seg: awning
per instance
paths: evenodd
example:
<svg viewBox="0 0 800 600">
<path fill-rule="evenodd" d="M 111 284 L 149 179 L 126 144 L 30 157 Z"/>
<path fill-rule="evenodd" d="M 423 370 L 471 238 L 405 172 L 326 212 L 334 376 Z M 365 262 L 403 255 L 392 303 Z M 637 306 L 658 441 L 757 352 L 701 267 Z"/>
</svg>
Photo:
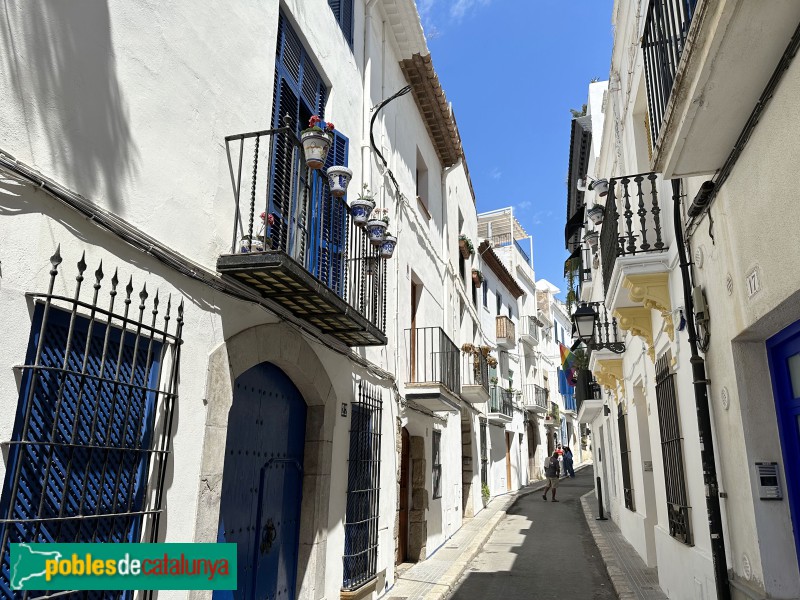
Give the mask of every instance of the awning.
<svg viewBox="0 0 800 600">
<path fill-rule="evenodd" d="M 571 218 L 570 218 L 565 227 L 565 247 L 569 248 L 570 239 L 580 230 L 584 223 L 585 219 L 583 206 L 581 206 Z"/>
</svg>

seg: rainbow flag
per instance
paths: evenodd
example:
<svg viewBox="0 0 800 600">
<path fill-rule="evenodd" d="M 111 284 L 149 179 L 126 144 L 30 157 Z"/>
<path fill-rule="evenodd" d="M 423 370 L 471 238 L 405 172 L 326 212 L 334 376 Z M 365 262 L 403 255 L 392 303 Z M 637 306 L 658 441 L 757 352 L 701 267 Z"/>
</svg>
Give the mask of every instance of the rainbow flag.
<svg viewBox="0 0 800 600">
<path fill-rule="evenodd" d="M 567 382 L 572 386 L 576 386 L 576 371 L 575 367 L 576 357 L 563 343 L 559 343 L 559 346 L 562 363 L 562 368 L 566 376 Z"/>
</svg>

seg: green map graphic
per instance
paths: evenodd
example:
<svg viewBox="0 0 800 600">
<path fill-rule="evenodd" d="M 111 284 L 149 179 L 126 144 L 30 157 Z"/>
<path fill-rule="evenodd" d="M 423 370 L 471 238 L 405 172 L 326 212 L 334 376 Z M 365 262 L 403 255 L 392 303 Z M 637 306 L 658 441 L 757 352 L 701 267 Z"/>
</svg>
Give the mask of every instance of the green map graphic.
<svg viewBox="0 0 800 600">
<path fill-rule="evenodd" d="M 31 549 L 29 545 L 22 543 L 12 547 L 12 551 L 10 559 L 11 565 L 10 581 L 12 589 L 18 590 L 23 589 L 35 589 L 31 580 L 35 580 L 39 578 L 44 579 L 45 575 L 45 560 L 52 559 L 58 560 L 62 557 L 61 553 L 53 551 L 49 552 L 36 551 Z"/>
</svg>

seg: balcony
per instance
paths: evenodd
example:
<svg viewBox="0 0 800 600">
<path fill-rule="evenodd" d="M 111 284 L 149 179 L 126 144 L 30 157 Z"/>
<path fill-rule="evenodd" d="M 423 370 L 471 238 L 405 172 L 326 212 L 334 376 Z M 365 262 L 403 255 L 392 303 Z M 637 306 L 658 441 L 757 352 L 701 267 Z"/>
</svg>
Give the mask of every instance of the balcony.
<svg viewBox="0 0 800 600">
<path fill-rule="evenodd" d="M 538 345 L 540 340 L 539 331 L 539 326 L 536 318 L 529 316 L 524 316 L 520 318 L 520 341 L 530 347 L 534 347 Z"/>
<path fill-rule="evenodd" d="M 249 290 L 276 303 L 296 317 L 349 346 L 384 345 L 386 267 L 378 249 L 370 244 L 365 232 L 351 221 L 345 199 L 332 197 L 326 179 L 320 171 L 306 168 L 301 144 L 288 123 L 286 127 L 225 137 L 235 202 L 232 249 L 217 260 L 217 270 L 223 277 L 235 280 Z M 328 161 L 332 163 L 335 154 L 344 155 L 345 144 L 338 148 L 338 137 L 328 154 Z M 248 165 L 243 177 L 245 159 Z"/>
<path fill-rule="evenodd" d="M 548 411 L 548 393 L 546 389 L 536 384 L 528 384 L 523 387 L 523 400 L 525 409 L 526 409 L 532 412 L 543 414 Z"/>
<path fill-rule="evenodd" d="M 490 422 L 499 423 L 510 423 L 513 419 L 513 392 L 511 391 L 502 389 L 493 385 L 490 389 L 490 396 L 487 417 Z"/>
<path fill-rule="evenodd" d="M 476 348 L 472 351 L 463 353 L 462 358 L 462 379 L 461 396 L 464 400 L 473 404 L 483 403 L 489 400 L 489 369 L 486 356 L 481 352 L 480 348 Z"/>
<path fill-rule="evenodd" d="M 509 317 L 502 315 L 498 315 L 496 318 L 496 342 L 499 347 L 510 349 L 516 347 L 516 334 L 515 325 Z"/>
<path fill-rule="evenodd" d="M 693 0 L 651 0 L 645 18 L 642 46 L 651 132 L 654 144 L 653 168 L 670 179 L 720 171 L 734 148 L 750 136 L 746 132 L 749 125 L 757 123 L 762 112 L 778 88 L 778 83 L 798 45 L 796 28 L 800 18 L 800 2 L 770 2 L 768 8 L 761 2 L 713 2 Z M 787 103 L 792 101 L 791 91 L 785 90 Z"/>
<path fill-rule="evenodd" d="M 531 265 L 531 261 L 528 253 L 522 246 L 519 241 L 513 237 L 509 232 L 504 234 L 494 235 L 490 238 L 493 247 L 496 248 L 513 245 L 520 254 L 522 259 L 528 264 Z M 529 239 L 528 237 L 523 239 Z"/>
<path fill-rule="evenodd" d="M 460 411 L 460 404 L 457 394 L 461 387 L 461 372 L 460 357 L 461 353 L 446 333 L 440 327 L 429 327 L 427 328 L 406 329 L 405 334 L 407 364 L 406 397 L 432 411 Z"/>
<path fill-rule="evenodd" d="M 615 298 L 618 291 L 623 268 L 635 265 L 639 271 L 644 264 L 654 264 L 656 272 L 665 271 L 667 267 L 663 254 L 668 250 L 662 227 L 659 187 L 661 180 L 654 172 L 610 179 L 609 188 L 600 238 L 600 250 L 604 288 L 607 298 Z M 616 303 L 612 301 L 610 307 L 615 309 Z"/>
</svg>

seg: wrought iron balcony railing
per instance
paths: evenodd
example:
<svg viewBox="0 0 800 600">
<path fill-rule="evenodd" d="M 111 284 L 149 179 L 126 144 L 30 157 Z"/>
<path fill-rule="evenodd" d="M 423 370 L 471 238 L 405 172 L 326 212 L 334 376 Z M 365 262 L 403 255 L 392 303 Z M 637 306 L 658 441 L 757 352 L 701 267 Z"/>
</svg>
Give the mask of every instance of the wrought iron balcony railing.
<svg viewBox="0 0 800 600">
<path fill-rule="evenodd" d="M 351 221 L 345 199 L 334 197 L 330 192 L 324 171 L 306 168 L 302 145 L 287 118 L 284 127 L 226 137 L 226 147 L 235 201 L 231 252 L 218 258 L 217 271 L 235 279 L 259 294 L 275 301 L 297 317 L 351 346 L 384 345 L 386 268 L 379 249 L 371 245 L 365 232 Z M 336 134 L 325 167 L 346 163 L 347 138 Z"/>
<path fill-rule="evenodd" d="M 462 384 L 464 387 L 469 386 L 481 386 L 488 394 L 489 388 L 489 369 L 487 359 L 478 347 L 474 352 L 462 354 Z"/>
<path fill-rule="evenodd" d="M 460 351 L 445 332 L 439 327 L 406 329 L 406 346 L 408 350 L 408 365 L 407 383 L 424 383 L 441 384 L 454 394 L 459 394 L 461 385 Z"/>
<path fill-rule="evenodd" d="M 503 415 L 509 418 L 513 418 L 513 392 L 493 385 L 490 390 L 489 410 L 487 411 L 491 414 Z"/>
<path fill-rule="evenodd" d="M 523 388 L 523 392 L 524 402 L 527 407 L 534 407 L 540 409 L 541 412 L 546 412 L 548 408 L 548 391 L 544 388 L 536 384 L 526 384 Z"/>
<path fill-rule="evenodd" d="M 697 0 L 651 0 L 646 15 L 642 44 L 652 143 L 656 145 L 666 109 L 672 90 L 676 74 L 685 45 Z"/>
<path fill-rule="evenodd" d="M 667 246 L 663 239 L 658 190 L 658 176 L 653 172 L 610 179 L 600 239 L 600 246 L 604 287 L 607 291 L 616 259 L 620 257 L 667 250 Z"/>
<path fill-rule="evenodd" d="M 527 252 L 523 248 L 517 239 L 513 238 L 511 234 L 507 233 L 506 234 L 494 235 L 490 238 L 493 247 L 501 247 L 513 244 L 517 250 L 522 256 L 527 264 L 531 264 L 530 258 Z"/>
<path fill-rule="evenodd" d="M 540 340 L 539 327 L 533 317 L 529 316 L 522 316 L 519 321 L 520 325 L 520 336 L 523 341 L 531 344 L 532 345 L 538 345 Z"/>
</svg>

